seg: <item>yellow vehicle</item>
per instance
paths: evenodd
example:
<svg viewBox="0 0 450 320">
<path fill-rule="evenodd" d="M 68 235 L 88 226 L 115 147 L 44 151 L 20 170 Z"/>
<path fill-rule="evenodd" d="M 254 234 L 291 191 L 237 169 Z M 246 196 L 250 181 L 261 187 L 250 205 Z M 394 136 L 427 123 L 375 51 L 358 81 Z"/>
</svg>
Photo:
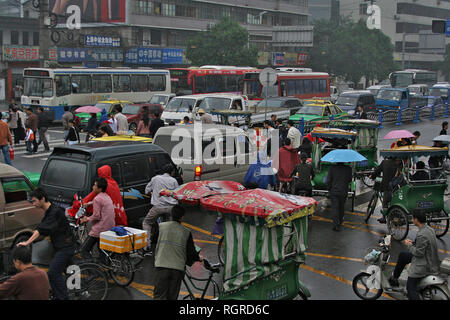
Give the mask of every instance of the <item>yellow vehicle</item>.
<svg viewBox="0 0 450 320">
<path fill-rule="evenodd" d="M 116 100 L 112 100 L 98 101 L 95 106 L 96 107 L 100 109 L 101 111 L 105 110 L 108 115 L 112 110 L 114 106 L 119 105 L 123 107 L 126 104 L 130 104 L 134 102 L 123 100 Z M 88 121 L 91 116 L 89 113 L 77 113 L 76 115 L 81 118 L 81 123 L 82 127 L 88 126 L 87 125 Z M 97 113 L 97 120 L 99 120 L 101 116 L 101 112 Z"/>
<path fill-rule="evenodd" d="M 115 135 L 117 136 L 112 136 L 96 138 L 92 139 L 91 141 L 95 142 L 102 141 L 106 142 L 107 141 L 126 141 L 141 142 L 152 143 L 153 139 L 148 137 L 144 137 L 132 135 Z"/>
</svg>

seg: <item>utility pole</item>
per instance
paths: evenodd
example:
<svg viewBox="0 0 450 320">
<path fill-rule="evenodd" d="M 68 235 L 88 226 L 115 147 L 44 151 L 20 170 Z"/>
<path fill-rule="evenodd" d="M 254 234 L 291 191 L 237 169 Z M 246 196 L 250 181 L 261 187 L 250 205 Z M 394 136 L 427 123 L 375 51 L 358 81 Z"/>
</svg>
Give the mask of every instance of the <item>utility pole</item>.
<svg viewBox="0 0 450 320">
<path fill-rule="evenodd" d="M 39 10 L 40 14 L 39 19 L 40 23 L 39 30 L 40 32 L 39 37 L 40 59 L 40 67 L 46 67 L 46 62 L 49 61 L 49 48 L 53 46 L 53 44 L 51 41 L 49 23 L 49 0 L 40 0 L 39 3 L 40 3 Z"/>
</svg>

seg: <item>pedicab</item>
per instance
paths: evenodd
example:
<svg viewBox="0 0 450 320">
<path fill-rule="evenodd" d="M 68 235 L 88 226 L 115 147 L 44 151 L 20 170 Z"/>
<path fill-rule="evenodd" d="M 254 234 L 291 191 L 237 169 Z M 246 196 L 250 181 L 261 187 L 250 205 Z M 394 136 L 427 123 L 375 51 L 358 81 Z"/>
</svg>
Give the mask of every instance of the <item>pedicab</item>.
<svg viewBox="0 0 450 320">
<path fill-rule="evenodd" d="M 357 132 L 334 128 L 329 128 L 315 127 L 311 134 L 314 140 L 313 144 L 311 164 L 312 164 L 315 172 L 315 176 L 312 182 L 313 186 L 313 195 L 326 196 L 328 195 L 328 188 L 326 180 L 328 175 L 328 168 L 333 164 L 331 163 L 320 160 L 329 152 L 336 149 L 354 149 L 355 142 L 358 136 Z M 354 208 L 356 193 L 356 176 L 355 174 L 353 180 L 350 186 L 350 190 L 348 196 L 352 198 L 352 211 Z M 352 166 L 354 173 L 358 162 L 352 162 L 351 166 Z"/>
<path fill-rule="evenodd" d="M 305 262 L 307 246 L 308 216 L 313 214 L 318 202 L 312 198 L 290 195 L 262 189 L 252 189 L 230 192 L 216 193 L 220 190 L 212 191 L 210 195 L 189 197 L 190 204 L 198 203 L 205 213 L 216 215 L 223 219 L 223 239 L 225 253 L 222 277 L 223 283 L 219 289 L 219 299 L 230 300 L 271 300 L 300 298 L 305 299 L 311 295 L 309 291 L 299 278 L 299 266 Z M 184 198 L 178 196 L 181 191 L 191 189 L 189 183 L 172 192 L 162 191 L 160 195 L 170 195 L 179 199 Z"/>
<path fill-rule="evenodd" d="M 405 162 L 402 169 L 403 181 L 393 192 L 391 201 L 387 210 L 387 224 L 388 230 L 395 240 L 401 241 L 406 237 L 409 231 L 409 226 L 412 222 L 412 213 L 416 210 L 424 211 L 427 217 L 427 222 L 435 231 L 437 237 L 442 237 L 447 233 L 449 226 L 449 209 L 445 206 L 444 195 L 447 185 L 447 178 L 443 168 L 423 169 L 427 174 L 430 179 L 422 180 L 417 180 L 413 175 L 413 168 L 412 164 L 415 157 L 444 157 L 448 155 L 448 148 L 442 148 L 419 145 L 409 145 L 392 149 L 380 150 L 380 155 L 384 157 L 389 157 L 401 159 Z M 431 174 L 432 170 L 436 170 L 436 174 Z"/>
<path fill-rule="evenodd" d="M 362 161 L 357 163 L 355 168 L 356 172 L 356 178 L 361 180 L 367 187 L 374 187 L 374 180 L 370 179 L 370 175 L 373 173 L 374 169 L 378 164 L 377 148 L 379 127 L 380 123 L 377 121 L 362 119 L 347 119 L 345 120 L 336 120 L 330 121 L 329 127 L 355 131 L 357 132 L 357 137 L 355 142 L 354 149 L 356 151 L 365 157 L 368 161 Z"/>
</svg>

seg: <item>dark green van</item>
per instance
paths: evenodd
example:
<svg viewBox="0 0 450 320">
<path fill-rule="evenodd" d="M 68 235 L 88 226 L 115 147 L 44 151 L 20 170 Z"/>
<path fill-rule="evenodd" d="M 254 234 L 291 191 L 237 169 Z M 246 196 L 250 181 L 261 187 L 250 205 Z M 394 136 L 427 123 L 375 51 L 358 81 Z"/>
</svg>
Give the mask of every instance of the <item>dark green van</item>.
<svg viewBox="0 0 450 320">
<path fill-rule="evenodd" d="M 159 173 L 164 164 L 171 163 L 176 167 L 167 152 L 160 147 L 149 143 L 126 141 L 110 141 L 106 142 L 93 142 L 84 144 L 61 147 L 56 147 L 44 165 L 39 185 L 46 190 L 51 201 L 63 207 L 72 206 L 74 194 L 84 197 L 91 192 L 94 181 L 97 177 L 97 169 L 108 164 L 112 170 L 112 176 L 117 182 L 121 190 L 129 226 L 138 228 L 142 228 L 142 221 L 151 207 L 150 197 L 145 195 L 145 188 L 151 178 Z M 177 171 L 176 178 L 181 185 L 183 183 L 181 173 Z"/>
</svg>

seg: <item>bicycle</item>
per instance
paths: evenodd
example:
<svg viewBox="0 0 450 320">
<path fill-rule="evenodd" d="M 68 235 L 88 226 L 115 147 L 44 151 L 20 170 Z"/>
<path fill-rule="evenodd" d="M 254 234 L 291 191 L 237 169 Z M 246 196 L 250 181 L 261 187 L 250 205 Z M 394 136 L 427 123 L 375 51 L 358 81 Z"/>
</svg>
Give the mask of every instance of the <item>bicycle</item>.
<svg viewBox="0 0 450 320">
<path fill-rule="evenodd" d="M 378 200 L 382 201 L 383 197 L 383 193 L 381 190 L 381 181 L 378 179 L 376 179 L 373 189 L 374 189 L 374 193 L 371 198 L 368 205 L 366 212 L 365 221 L 365 223 L 367 223 L 374 212 L 378 202 Z M 382 210 L 382 214 L 384 214 L 383 212 Z"/>
<path fill-rule="evenodd" d="M 213 298 L 216 299 L 221 291 L 220 287 L 217 283 L 213 278 L 214 274 L 220 273 L 220 267 L 221 267 L 220 263 L 215 264 L 211 265 L 207 259 L 203 258 L 203 262 L 205 269 L 209 270 L 208 278 L 199 278 L 193 277 L 186 269 L 185 277 L 183 278 L 183 282 L 188 292 L 188 295 L 184 296 L 182 300 L 204 300 L 207 293 L 211 282 L 213 286 Z M 193 292 L 192 287 L 196 289 L 201 291 L 200 298 L 197 298 Z M 201 288 L 192 281 L 206 282 L 205 287 Z M 189 286 L 186 280 L 188 280 L 191 286 Z"/>
</svg>

